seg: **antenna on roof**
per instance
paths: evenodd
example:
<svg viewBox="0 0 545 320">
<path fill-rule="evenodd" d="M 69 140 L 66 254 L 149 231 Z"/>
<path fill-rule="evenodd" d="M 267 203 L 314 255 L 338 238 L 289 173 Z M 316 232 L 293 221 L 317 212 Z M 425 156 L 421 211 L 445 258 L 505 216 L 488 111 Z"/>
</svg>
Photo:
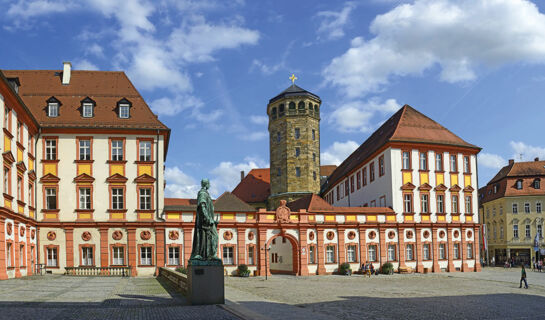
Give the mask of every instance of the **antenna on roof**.
<svg viewBox="0 0 545 320">
<path fill-rule="evenodd" d="M 523 155 L 523 153 L 520 153 L 520 155 L 519 153 L 520 161 L 522 161 Z"/>
</svg>

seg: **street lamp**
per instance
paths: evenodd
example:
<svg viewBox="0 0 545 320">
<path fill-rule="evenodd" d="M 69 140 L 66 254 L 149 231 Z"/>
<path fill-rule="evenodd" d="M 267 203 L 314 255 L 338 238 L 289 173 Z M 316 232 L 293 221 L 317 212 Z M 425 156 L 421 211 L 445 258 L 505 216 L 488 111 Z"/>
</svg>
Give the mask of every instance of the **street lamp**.
<svg viewBox="0 0 545 320">
<path fill-rule="evenodd" d="M 265 272 L 266 280 L 268 280 L 268 268 L 267 264 L 268 256 L 268 252 L 270 251 L 270 247 L 268 247 L 265 245 L 266 246 L 260 249 L 265 251 Z"/>
</svg>

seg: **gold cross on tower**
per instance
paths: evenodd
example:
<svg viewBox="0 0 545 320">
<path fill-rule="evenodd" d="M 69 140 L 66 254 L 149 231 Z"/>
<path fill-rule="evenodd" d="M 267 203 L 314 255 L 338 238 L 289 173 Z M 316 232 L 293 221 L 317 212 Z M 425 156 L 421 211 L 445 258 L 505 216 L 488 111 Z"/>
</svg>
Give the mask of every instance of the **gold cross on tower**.
<svg viewBox="0 0 545 320">
<path fill-rule="evenodd" d="M 292 86 L 294 84 L 295 80 L 299 79 L 293 74 L 288 78 L 292 81 Z"/>
</svg>

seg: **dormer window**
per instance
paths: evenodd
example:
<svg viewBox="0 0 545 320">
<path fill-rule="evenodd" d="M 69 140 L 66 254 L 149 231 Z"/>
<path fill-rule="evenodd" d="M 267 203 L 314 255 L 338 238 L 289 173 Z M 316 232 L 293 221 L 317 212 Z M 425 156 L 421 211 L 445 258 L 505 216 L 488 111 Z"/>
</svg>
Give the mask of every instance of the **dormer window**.
<svg viewBox="0 0 545 320">
<path fill-rule="evenodd" d="M 90 118 L 93 116 L 93 105 L 90 103 L 84 103 L 83 106 L 83 117 Z"/>
<path fill-rule="evenodd" d="M 522 189 L 522 180 L 520 179 L 516 181 L 516 189 L 520 189 L 518 190 Z"/>
<path fill-rule="evenodd" d="M 54 102 L 48 104 L 48 117 L 58 117 L 58 103 Z"/>
<path fill-rule="evenodd" d="M 534 189 L 540 189 L 540 179 L 538 178 L 537 177 L 534 181 Z"/>
<path fill-rule="evenodd" d="M 124 98 L 117 102 L 117 109 L 118 117 L 122 119 L 126 119 L 130 118 L 130 108 L 132 107 L 132 103 L 128 100 L 125 98 Z"/>
</svg>

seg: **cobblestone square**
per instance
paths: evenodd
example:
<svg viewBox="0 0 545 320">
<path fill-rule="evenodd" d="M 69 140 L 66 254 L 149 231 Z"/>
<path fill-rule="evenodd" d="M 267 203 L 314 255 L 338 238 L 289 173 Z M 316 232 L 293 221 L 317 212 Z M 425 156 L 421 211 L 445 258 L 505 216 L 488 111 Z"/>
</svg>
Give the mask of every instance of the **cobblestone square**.
<svg viewBox="0 0 545 320">
<path fill-rule="evenodd" d="M 329 319 L 545 319 L 545 273 L 528 272 L 529 289 L 519 289 L 520 269 L 486 268 L 480 273 L 456 273 L 420 274 L 364 277 L 360 275 L 346 276 L 336 276 L 298 277 L 273 275 L 268 280 L 258 277 L 249 279 L 232 277 L 226 280 L 226 298 L 233 304 L 240 308 L 244 308 L 256 318 L 260 315 L 272 319 L 311 319 L 316 320 Z"/>
</svg>

